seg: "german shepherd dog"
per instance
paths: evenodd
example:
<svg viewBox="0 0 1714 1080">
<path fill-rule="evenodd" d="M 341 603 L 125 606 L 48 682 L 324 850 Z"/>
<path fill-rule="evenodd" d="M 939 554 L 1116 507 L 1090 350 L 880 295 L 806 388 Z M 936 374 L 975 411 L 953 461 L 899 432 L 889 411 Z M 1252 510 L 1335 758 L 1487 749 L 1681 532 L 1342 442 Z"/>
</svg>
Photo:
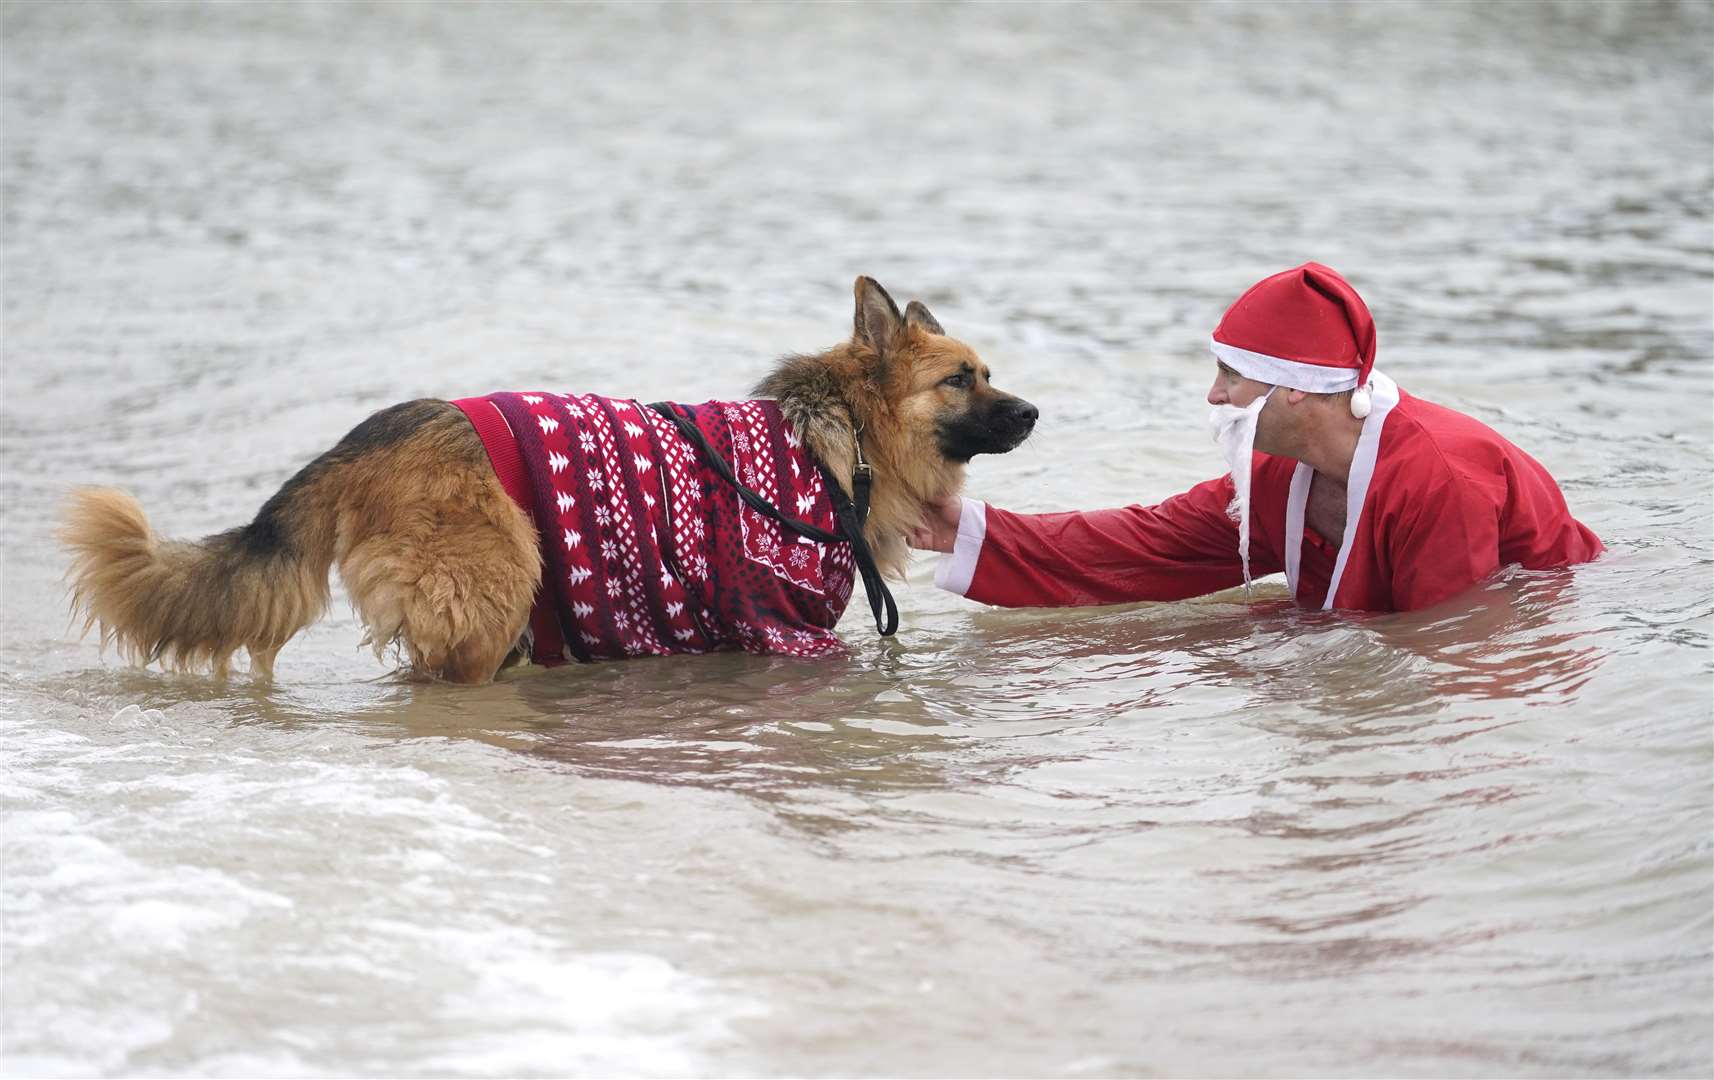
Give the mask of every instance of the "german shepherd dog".
<svg viewBox="0 0 1714 1080">
<path fill-rule="evenodd" d="M 329 571 L 334 564 L 377 653 L 394 642 L 408 655 L 412 674 L 459 683 L 485 683 L 515 660 L 545 570 L 538 528 L 502 486 L 472 421 L 451 402 L 427 399 L 391 406 L 372 415 L 286 482 L 248 524 L 192 542 L 157 538 L 135 498 L 112 488 L 75 491 L 59 535 L 74 557 L 68 574 L 74 612 L 132 663 L 226 674 L 236 650 L 247 649 L 252 671 L 270 677 L 281 646 L 324 613 L 330 597 Z M 880 284 L 863 276 L 855 282 L 854 328 L 850 340 L 820 353 L 784 357 L 753 393 L 773 401 L 807 450 L 850 496 L 854 468 L 866 458 L 874 479 L 863 533 L 883 575 L 900 578 L 909 556 L 904 537 L 919 524 L 922 503 L 957 493 L 972 456 L 1011 451 L 1031 433 L 1037 408 L 990 385 L 990 370 L 970 347 L 948 336 L 923 304 L 913 300 L 902 315 Z"/>
</svg>

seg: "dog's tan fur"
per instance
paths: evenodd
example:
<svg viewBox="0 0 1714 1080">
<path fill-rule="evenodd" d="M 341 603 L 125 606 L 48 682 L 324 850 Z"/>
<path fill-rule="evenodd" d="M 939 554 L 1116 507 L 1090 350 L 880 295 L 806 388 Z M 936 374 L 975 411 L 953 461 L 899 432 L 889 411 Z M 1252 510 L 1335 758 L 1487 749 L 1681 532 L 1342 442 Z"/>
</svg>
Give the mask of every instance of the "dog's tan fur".
<svg viewBox="0 0 1714 1080">
<path fill-rule="evenodd" d="M 329 569 L 335 565 L 376 649 L 398 641 L 419 674 L 461 683 L 486 682 L 508 661 L 524 629 L 542 571 L 538 534 L 528 517 L 502 489 L 476 432 L 455 405 L 426 399 L 381 410 L 287 482 L 248 525 L 195 542 L 159 539 L 135 499 L 116 489 L 76 491 L 59 535 L 74 555 L 69 575 L 74 609 L 132 662 L 225 674 L 236 651 L 248 650 L 253 671 L 269 675 L 281 646 L 325 611 L 329 598 Z M 943 455 L 936 427 L 947 415 L 1009 398 L 989 386 L 987 369 L 968 346 L 944 335 L 925 307 L 913 302 L 902 317 L 878 284 L 859 277 L 853 339 L 820 354 L 787 357 L 757 390 L 775 399 L 814 453 L 849 490 L 858 442 L 874 470 L 871 512 L 864 532 L 883 572 L 902 577 L 908 556 L 904 535 L 919 522 L 922 503 L 955 493 L 963 483 L 963 465 Z M 971 374 L 971 386 L 951 389 L 943 380 L 961 371 Z"/>
<path fill-rule="evenodd" d="M 456 682 L 484 681 L 497 671 L 519 636 L 541 575 L 536 529 L 498 483 L 480 440 L 462 414 L 449 403 L 424 400 L 389 409 L 412 433 L 384 446 L 361 426 L 292 480 L 251 525 L 193 542 L 158 539 L 134 497 L 115 489 L 76 491 L 60 537 L 74 552 L 71 574 L 74 607 L 133 663 L 162 662 L 173 669 L 227 671 L 233 654 L 244 647 L 255 671 L 271 673 L 276 654 L 289 638 L 321 616 L 329 600 L 329 569 L 335 564 L 377 651 L 396 640 L 406 648 L 414 669 Z M 276 528 L 286 534 L 272 551 L 255 534 Z"/>
</svg>

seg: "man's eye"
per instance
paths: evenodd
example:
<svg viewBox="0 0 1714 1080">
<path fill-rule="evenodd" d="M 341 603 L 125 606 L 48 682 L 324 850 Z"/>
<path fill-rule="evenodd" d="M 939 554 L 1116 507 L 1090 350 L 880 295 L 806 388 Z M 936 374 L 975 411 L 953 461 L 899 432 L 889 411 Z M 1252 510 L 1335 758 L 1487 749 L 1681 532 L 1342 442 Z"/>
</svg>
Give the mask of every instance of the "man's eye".
<svg viewBox="0 0 1714 1080">
<path fill-rule="evenodd" d="M 971 375 L 967 373 L 959 373 L 943 379 L 943 385 L 964 389 L 969 388 L 973 381 Z"/>
</svg>

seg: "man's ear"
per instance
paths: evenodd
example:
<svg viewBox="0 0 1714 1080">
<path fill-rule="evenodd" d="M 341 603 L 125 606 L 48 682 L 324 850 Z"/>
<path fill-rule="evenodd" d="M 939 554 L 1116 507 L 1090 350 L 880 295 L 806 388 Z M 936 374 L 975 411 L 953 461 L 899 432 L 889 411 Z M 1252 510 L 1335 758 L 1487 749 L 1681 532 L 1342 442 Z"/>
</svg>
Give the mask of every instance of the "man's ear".
<svg viewBox="0 0 1714 1080">
<path fill-rule="evenodd" d="M 1288 388 L 1288 392 L 1287 396 L 1289 403 L 1295 406 L 1300 404 L 1311 395 L 1307 392 L 1300 390 Z"/>
<path fill-rule="evenodd" d="M 912 300 L 907 306 L 905 314 L 907 324 L 937 335 L 944 335 L 944 330 L 926 306 L 917 300 Z"/>
<path fill-rule="evenodd" d="M 896 343 L 905 323 L 892 299 L 877 282 L 866 276 L 859 276 L 854 284 L 855 302 L 853 341 L 867 345 L 878 355 L 885 356 Z"/>
</svg>

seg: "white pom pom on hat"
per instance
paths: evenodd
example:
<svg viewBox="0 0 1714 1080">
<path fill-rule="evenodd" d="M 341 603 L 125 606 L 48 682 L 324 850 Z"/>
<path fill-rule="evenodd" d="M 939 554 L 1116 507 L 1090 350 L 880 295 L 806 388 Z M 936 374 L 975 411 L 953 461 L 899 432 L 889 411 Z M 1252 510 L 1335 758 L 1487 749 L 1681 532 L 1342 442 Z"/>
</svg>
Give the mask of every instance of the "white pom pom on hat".
<svg viewBox="0 0 1714 1080">
<path fill-rule="evenodd" d="M 1218 359 L 1249 379 L 1313 393 L 1335 393 L 1352 389 L 1351 412 L 1357 419 L 1367 416 L 1372 406 L 1369 382 L 1376 351 L 1376 335 L 1372 317 L 1361 297 L 1341 275 L 1320 263 L 1310 262 L 1258 281 L 1229 307 L 1212 334 L 1211 348 Z"/>
</svg>

